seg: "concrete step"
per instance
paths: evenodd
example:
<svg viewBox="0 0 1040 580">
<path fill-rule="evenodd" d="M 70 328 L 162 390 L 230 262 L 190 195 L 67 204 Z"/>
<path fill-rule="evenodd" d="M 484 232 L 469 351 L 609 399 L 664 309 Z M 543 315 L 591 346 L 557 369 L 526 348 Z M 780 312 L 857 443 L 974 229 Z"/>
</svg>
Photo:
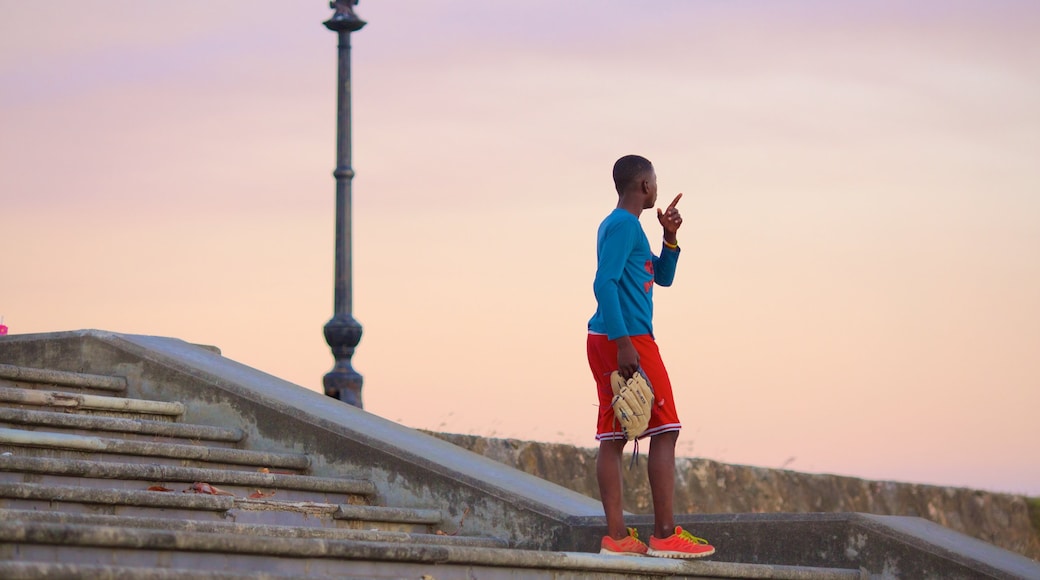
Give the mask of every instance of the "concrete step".
<svg viewBox="0 0 1040 580">
<path fill-rule="evenodd" d="M 158 492 L 153 491 L 46 485 L 31 483 L 0 483 L 0 507 L 7 509 L 59 510 L 82 513 L 102 510 L 119 515 L 136 515 L 150 512 L 134 508 L 166 509 L 181 512 L 220 512 L 220 517 L 234 506 L 234 497 L 218 495 Z"/>
<path fill-rule="evenodd" d="M 140 529 L 152 529 L 237 535 L 297 538 L 318 538 L 362 541 L 506 548 L 506 542 L 494 538 L 475 536 L 453 535 L 440 531 L 441 533 L 422 534 L 391 531 L 334 527 L 269 525 L 219 521 L 172 520 L 167 517 L 139 517 L 22 510 L 2 510 L 0 514 L 4 520 L 44 523 L 85 525 Z"/>
<path fill-rule="evenodd" d="M 30 431 L 21 429 L 0 428 L 0 451 L 13 451 L 18 448 L 26 448 L 60 451 L 63 457 L 73 452 L 83 456 L 78 458 L 88 459 L 97 454 L 109 454 L 115 457 L 147 457 L 154 460 L 175 460 L 178 465 L 188 459 L 202 464 L 237 465 L 296 470 L 306 470 L 310 464 L 310 458 L 304 454 L 254 451 L 237 449 L 217 448 L 195 445 L 142 441 L 129 441 L 121 439 L 49 432 Z M 46 453 L 32 453 L 37 456 L 46 456 Z"/>
<path fill-rule="evenodd" d="M 127 380 L 123 377 L 98 375 L 18 366 L 6 364 L 0 364 L 0 379 L 5 383 L 10 382 L 22 384 L 34 388 L 40 385 L 98 390 L 121 393 L 127 390 Z"/>
<path fill-rule="evenodd" d="M 122 566 L 76 564 L 49 562 L 0 562 L 0 578 L 7 580 L 38 580 L 42 578 L 52 578 L 66 580 L 199 580 L 201 575 L 198 570 L 182 568 L 149 568 Z M 292 580 L 296 578 L 303 580 L 303 576 L 290 576 L 260 572 L 249 573 L 221 572 L 209 570 L 204 575 L 205 580 Z M 342 580 L 361 580 L 357 576 L 342 577 Z"/>
<path fill-rule="evenodd" d="M 332 525 L 349 528 L 431 534 L 442 519 L 440 513 L 433 510 L 409 509 L 316 502 L 278 500 L 269 498 L 253 498 L 191 491 L 210 489 L 203 484 L 196 484 L 168 491 L 154 491 L 147 489 L 120 489 L 4 482 L 0 484 L 0 509 L 63 511 L 74 513 L 96 513 L 100 510 L 116 515 L 147 516 L 160 509 L 165 510 L 164 517 L 210 520 L 230 518 L 239 523 L 307 526 L 312 525 Z"/>
<path fill-rule="evenodd" d="M 127 506 L 156 507 L 176 509 L 194 509 L 210 511 L 227 511 L 235 506 L 235 497 L 221 495 L 160 492 L 153 492 L 146 490 L 116 490 L 105 487 L 81 487 L 73 485 L 47 485 L 40 483 L 5 483 L 0 483 L 0 499 L 9 500 L 35 500 L 50 504 L 61 504 L 62 508 L 74 503 L 82 504 L 105 505 L 114 507 Z"/>
<path fill-rule="evenodd" d="M 222 469 L 211 469 L 164 465 L 64 459 L 12 455 L 0 457 L 0 481 L 11 483 L 21 482 L 54 485 L 79 485 L 87 487 L 120 487 L 132 489 L 146 489 L 153 485 L 182 488 L 194 482 L 205 482 L 215 485 L 240 497 L 247 497 L 258 491 L 269 496 L 289 501 L 310 501 L 353 504 L 368 504 L 377 491 L 375 485 L 367 480 L 327 478 L 304 475 Z M 119 483 L 101 483 L 107 480 L 119 480 Z"/>
<path fill-rule="evenodd" d="M 139 419 L 22 409 L 0 407 L 0 426 L 29 426 L 48 429 L 70 430 L 76 433 L 101 432 L 119 433 L 121 436 L 136 435 L 147 437 L 160 437 L 190 441 L 199 441 L 227 443 L 239 443 L 244 437 L 244 432 L 240 429 Z"/>
<path fill-rule="evenodd" d="M 443 520 L 443 516 L 440 511 L 428 509 L 388 507 L 344 504 L 333 514 L 333 518 L 342 522 L 356 529 L 363 529 L 375 522 L 380 523 L 386 529 L 393 529 L 392 525 L 401 528 L 397 531 L 413 532 L 422 532 L 440 524 Z"/>
<path fill-rule="evenodd" d="M 48 407 L 69 410 L 99 411 L 139 415 L 151 415 L 177 417 L 184 413 L 184 405 L 179 402 L 165 402 L 87 394 L 71 393 L 49 390 L 37 390 L 20 388 L 0 387 L 0 403 Z"/>
<path fill-rule="evenodd" d="M 0 545 L 17 552 L 18 567 L 0 568 L 0 573 L 25 573 L 31 569 L 41 573 L 55 562 L 68 562 L 66 555 L 73 549 L 80 566 L 119 566 L 127 578 L 145 578 L 159 568 L 193 570 L 197 578 L 211 572 L 263 573 L 279 577 L 336 578 L 432 578 L 439 580 L 470 579 L 575 579 L 592 577 L 609 579 L 668 578 L 766 578 L 800 580 L 864 579 L 859 570 L 781 566 L 609 556 L 570 552 L 544 552 L 490 548 L 327 539 L 273 538 L 200 532 L 44 523 L 6 518 L 0 525 Z"/>
</svg>

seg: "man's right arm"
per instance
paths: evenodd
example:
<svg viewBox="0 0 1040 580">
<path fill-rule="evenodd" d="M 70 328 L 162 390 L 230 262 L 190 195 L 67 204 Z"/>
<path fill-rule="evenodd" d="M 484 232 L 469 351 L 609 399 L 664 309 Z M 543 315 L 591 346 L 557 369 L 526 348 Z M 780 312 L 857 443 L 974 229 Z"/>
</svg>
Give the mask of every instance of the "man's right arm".
<svg viewBox="0 0 1040 580">
<path fill-rule="evenodd" d="M 628 379 L 639 369 L 639 356 L 629 336 L 621 336 L 615 340 L 618 352 L 618 362 L 619 372 L 623 378 Z"/>
<path fill-rule="evenodd" d="M 632 245 L 631 235 L 635 229 L 622 226 L 613 228 L 605 234 L 600 244 L 596 277 L 593 286 L 608 339 L 614 341 L 618 349 L 618 365 L 620 374 L 627 379 L 640 367 L 638 354 L 631 341 L 621 308 L 618 286 Z"/>
<path fill-rule="evenodd" d="M 629 334 L 625 322 L 620 302 L 620 283 L 631 246 L 630 233 L 620 224 L 615 224 L 601 235 L 597 250 L 597 267 L 593 288 L 605 332 L 610 341 Z"/>
</svg>

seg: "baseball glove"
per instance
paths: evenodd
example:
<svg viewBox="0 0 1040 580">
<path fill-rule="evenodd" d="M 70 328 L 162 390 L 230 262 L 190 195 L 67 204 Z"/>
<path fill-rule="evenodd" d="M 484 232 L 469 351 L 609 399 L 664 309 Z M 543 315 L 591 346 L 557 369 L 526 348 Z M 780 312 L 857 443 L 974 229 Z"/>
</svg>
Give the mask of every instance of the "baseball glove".
<svg viewBox="0 0 1040 580">
<path fill-rule="evenodd" d="M 611 405 L 614 411 L 616 419 L 622 430 L 627 440 L 636 439 L 645 431 L 649 423 L 654 395 L 651 387 L 639 372 L 635 372 L 631 378 L 626 381 L 617 370 L 611 374 L 611 383 L 614 396 Z"/>
</svg>

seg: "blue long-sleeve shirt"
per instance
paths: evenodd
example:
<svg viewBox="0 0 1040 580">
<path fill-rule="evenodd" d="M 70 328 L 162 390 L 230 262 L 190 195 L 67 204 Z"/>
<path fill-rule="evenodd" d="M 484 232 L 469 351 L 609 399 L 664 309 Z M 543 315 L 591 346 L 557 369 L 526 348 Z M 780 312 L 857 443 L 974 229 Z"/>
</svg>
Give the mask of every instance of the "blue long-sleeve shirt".
<svg viewBox="0 0 1040 580">
<path fill-rule="evenodd" d="M 593 287 L 598 309 L 588 323 L 589 331 L 606 335 L 611 341 L 621 337 L 653 333 L 653 285 L 669 286 L 673 282 L 680 250 L 662 246 L 660 258 L 651 252 L 649 242 L 637 217 L 628 211 L 618 208 L 609 214 L 599 226 L 597 237 L 597 269 Z"/>
</svg>

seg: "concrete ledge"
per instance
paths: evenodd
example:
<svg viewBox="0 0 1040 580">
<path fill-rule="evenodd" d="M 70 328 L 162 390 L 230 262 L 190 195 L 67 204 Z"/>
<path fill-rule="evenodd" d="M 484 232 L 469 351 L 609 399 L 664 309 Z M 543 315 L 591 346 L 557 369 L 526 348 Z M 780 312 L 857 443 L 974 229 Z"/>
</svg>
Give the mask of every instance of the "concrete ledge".
<svg viewBox="0 0 1040 580">
<path fill-rule="evenodd" d="M 919 518 L 847 513 L 816 513 L 794 514 L 775 513 L 771 514 L 713 514 L 676 516 L 676 522 L 696 535 L 707 538 L 719 550 L 711 559 L 718 561 L 768 562 L 772 564 L 867 569 L 878 578 L 898 578 L 960 580 L 977 580 L 981 578 L 1008 580 L 1040 580 L 1040 563 Z M 590 546 L 599 539 L 606 529 L 601 519 L 591 519 L 573 526 L 577 545 Z M 628 516 L 625 522 L 648 534 L 652 531 L 653 517 L 648 515 Z"/>
<path fill-rule="evenodd" d="M 80 451 L 195 460 L 214 463 L 223 463 L 304 470 L 310 466 L 310 459 L 302 454 L 254 451 L 169 443 L 124 440 L 80 435 L 0 428 L 0 445 L 10 445 L 35 448 L 51 448 Z"/>
<path fill-rule="evenodd" d="M 1040 562 L 999 548 L 993 545 L 951 530 L 933 522 L 920 518 L 900 516 L 882 516 L 867 514 L 856 514 L 855 529 L 867 540 L 856 548 L 860 551 L 878 557 L 878 552 L 888 553 L 892 567 L 910 571 L 922 561 L 938 561 L 953 563 L 971 570 L 974 574 L 1003 579 L 1040 579 Z"/>
<path fill-rule="evenodd" d="M 240 429 L 159 421 L 57 412 L 4 408 L 0 408 L 0 422 L 56 428 L 115 432 L 209 441 L 230 442 L 240 442 L 243 438 L 245 433 Z"/>
<path fill-rule="evenodd" d="M 78 409 L 154 415 L 179 416 L 184 413 L 184 405 L 179 402 L 164 402 L 72 393 L 15 388 L 0 387 L 0 402 L 70 409 Z"/>
<path fill-rule="evenodd" d="M 303 475 L 186 467 L 155 464 L 125 463 L 33 457 L 0 456 L 0 471 L 69 476 L 100 479 L 137 480 L 161 483 L 170 482 L 199 482 L 271 489 L 308 491 L 343 494 L 368 498 L 376 493 L 375 487 L 368 481 L 353 479 L 335 479 Z"/>
<path fill-rule="evenodd" d="M 799 580 L 864 579 L 863 573 L 858 570 L 743 564 L 703 561 L 691 562 L 653 558 L 602 556 L 597 554 L 511 550 L 434 545 L 412 545 L 399 543 L 342 541 L 338 540 L 246 537 L 201 533 L 186 534 L 161 530 L 128 530 L 90 526 L 43 524 L 20 521 L 5 521 L 0 526 L 0 542 L 15 544 L 37 543 L 100 547 L 110 549 L 169 550 L 274 556 L 292 558 L 326 558 L 386 562 L 397 564 L 415 562 L 443 565 L 462 564 L 473 567 L 508 568 L 516 578 L 519 569 L 550 572 L 579 571 L 587 575 L 624 574 L 645 576 L 720 578 L 766 578 Z"/>
<path fill-rule="evenodd" d="M 22 382 L 46 384 L 60 386 L 77 387 L 117 392 L 125 392 L 127 388 L 126 378 L 122 377 L 99 375 L 26 367 L 4 364 L 0 364 L 0 378 Z"/>
</svg>

